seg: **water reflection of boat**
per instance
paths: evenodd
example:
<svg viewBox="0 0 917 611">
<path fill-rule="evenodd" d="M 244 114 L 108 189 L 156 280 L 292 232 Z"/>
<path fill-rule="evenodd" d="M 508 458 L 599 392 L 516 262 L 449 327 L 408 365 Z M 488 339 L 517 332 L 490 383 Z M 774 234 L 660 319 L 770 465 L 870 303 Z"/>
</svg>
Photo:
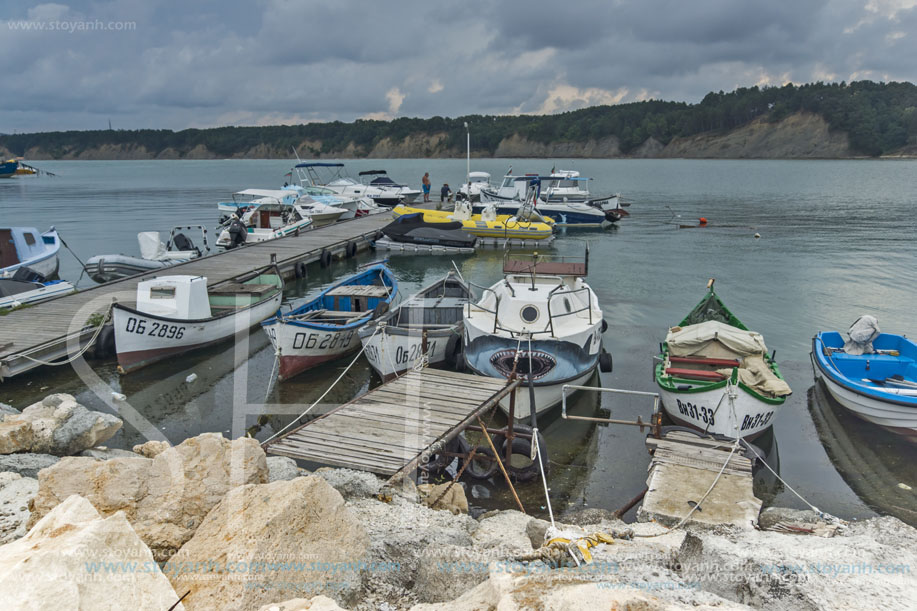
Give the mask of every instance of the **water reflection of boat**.
<svg viewBox="0 0 917 611">
<path fill-rule="evenodd" d="M 820 439 L 834 467 L 849 486 L 870 508 L 878 512 L 892 515 L 912 525 L 917 527 L 917 471 L 912 467 L 917 461 L 917 447 L 897 436 L 887 434 L 882 428 L 860 420 L 846 411 L 830 397 L 822 382 L 818 382 L 808 391 L 808 406 Z"/>
</svg>

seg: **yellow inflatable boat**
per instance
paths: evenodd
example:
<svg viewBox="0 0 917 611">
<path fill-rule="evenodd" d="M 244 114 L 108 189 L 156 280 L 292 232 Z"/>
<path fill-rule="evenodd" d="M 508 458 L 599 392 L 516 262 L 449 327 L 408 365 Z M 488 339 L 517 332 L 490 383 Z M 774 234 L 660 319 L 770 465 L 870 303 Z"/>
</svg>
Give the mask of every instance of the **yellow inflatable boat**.
<svg viewBox="0 0 917 611">
<path fill-rule="evenodd" d="M 456 202 L 454 212 L 414 208 L 398 205 L 392 211 L 395 218 L 407 214 L 422 213 L 425 222 L 461 222 L 463 230 L 479 237 L 531 240 L 539 240 L 552 237 L 554 220 L 533 213 L 532 220 L 523 220 L 519 217 L 508 215 L 497 215 L 493 206 L 487 206 L 481 214 L 472 214 L 471 204 L 467 202 Z"/>
</svg>

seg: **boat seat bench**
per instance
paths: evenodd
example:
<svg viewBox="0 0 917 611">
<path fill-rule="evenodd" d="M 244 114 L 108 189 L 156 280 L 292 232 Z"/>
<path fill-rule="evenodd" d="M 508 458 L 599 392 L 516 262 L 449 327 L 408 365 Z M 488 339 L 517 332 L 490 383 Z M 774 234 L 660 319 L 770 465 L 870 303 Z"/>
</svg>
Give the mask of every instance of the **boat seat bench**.
<svg viewBox="0 0 917 611">
<path fill-rule="evenodd" d="M 670 367 L 670 368 L 665 369 L 665 373 L 672 376 L 681 378 L 705 380 L 722 380 L 726 378 L 726 376 L 720 373 L 713 371 L 709 371 Z"/>
<path fill-rule="evenodd" d="M 698 356 L 670 356 L 669 361 L 673 363 L 681 363 L 713 366 L 721 368 L 732 367 L 740 367 L 740 362 L 736 359 L 732 359 L 714 358 Z"/>
<path fill-rule="evenodd" d="M 240 294 L 263 295 L 267 293 L 278 289 L 277 285 L 265 284 L 246 284 L 234 282 L 228 282 L 212 286 L 207 288 L 208 294 L 215 295 Z"/>
</svg>

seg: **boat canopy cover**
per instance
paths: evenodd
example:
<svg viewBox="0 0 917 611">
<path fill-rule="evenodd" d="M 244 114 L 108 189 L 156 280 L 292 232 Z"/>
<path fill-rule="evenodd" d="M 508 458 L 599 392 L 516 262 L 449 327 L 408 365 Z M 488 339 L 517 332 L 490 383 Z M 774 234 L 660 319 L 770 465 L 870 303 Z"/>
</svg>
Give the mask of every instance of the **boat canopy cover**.
<svg viewBox="0 0 917 611">
<path fill-rule="evenodd" d="M 308 162 L 304 163 L 300 163 L 293 167 L 299 168 L 302 167 L 344 167 L 344 163 L 338 163 L 316 162 Z"/>
<path fill-rule="evenodd" d="M 853 355 L 871 354 L 875 352 L 872 343 L 881 333 L 879 328 L 877 319 L 870 315 L 862 315 L 852 324 L 847 333 L 849 338 L 844 345 L 844 352 Z"/>
<path fill-rule="evenodd" d="M 475 171 L 468 174 L 469 179 L 473 182 L 487 182 L 491 179 L 491 174 L 486 172 L 479 171 Z"/>
<path fill-rule="evenodd" d="M 235 193 L 236 195 L 277 198 L 276 199 L 281 200 L 294 195 L 295 191 L 288 189 L 284 190 L 254 189 L 246 189 Z"/>
<path fill-rule="evenodd" d="M 675 356 L 712 356 L 708 349 L 713 342 L 718 342 L 727 348 L 738 356 L 763 355 L 767 353 L 767 348 L 761 335 L 755 332 L 743 330 L 718 321 L 707 321 L 702 323 L 681 327 L 677 326 L 670 329 L 666 337 L 666 343 L 671 354 Z"/>
<path fill-rule="evenodd" d="M 381 176 L 370 181 L 370 185 L 401 186 L 396 183 L 388 176 Z"/>
</svg>

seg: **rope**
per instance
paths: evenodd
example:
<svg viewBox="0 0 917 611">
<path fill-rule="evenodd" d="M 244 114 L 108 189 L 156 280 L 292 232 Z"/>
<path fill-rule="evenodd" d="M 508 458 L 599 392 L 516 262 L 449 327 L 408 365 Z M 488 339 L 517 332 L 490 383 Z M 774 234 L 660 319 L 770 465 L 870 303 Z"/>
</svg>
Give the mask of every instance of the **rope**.
<svg viewBox="0 0 917 611">
<path fill-rule="evenodd" d="M 544 470 L 544 464 L 540 452 L 540 445 L 538 441 L 538 429 L 534 428 L 532 436 L 532 440 L 533 454 L 537 459 L 539 463 L 539 469 L 541 474 L 547 506 L 552 527 L 556 528 L 548 487 Z"/>
<path fill-rule="evenodd" d="M 634 536 L 645 538 L 651 538 L 667 534 L 672 531 L 676 530 L 685 524 L 693 513 L 699 508 L 709 495 L 720 479 L 728 464 L 739 445 L 742 438 L 737 438 L 734 443 L 730 452 L 715 478 L 708 489 L 700 500 L 692 508 L 680 522 L 670 529 L 663 532 L 649 535 L 636 535 Z"/>
<path fill-rule="evenodd" d="M 269 381 L 267 389 L 265 395 L 264 403 L 267 403 L 269 397 L 274 383 L 274 379 L 276 369 L 279 362 L 280 354 L 279 349 L 275 354 L 275 358 L 273 363 L 271 372 L 269 376 Z"/>
<path fill-rule="evenodd" d="M 297 423 L 315 407 L 318 403 L 322 401 L 325 397 L 344 376 L 356 362 L 366 349 L 364 343 L 358 353 L 350 363 L 320 397 L 313 402 L 304 412 L 286 426 L 263 442 L 260 443 L 262 447 L 286 431 L 292 426 Z M 370 337 L 374 336 L 378 330 L 378 327 Z"/>
<path fill-rule="evenodd" d="M 52 362 L 46 361 L 32 357 L 22 353 L 8 356 L 3 360 L 7 360 L 20 357 L 39 364 L 47 366 L 59 366 L 69 364 L 81 357 L 92 347 L 105 325 L 111 319 L 112 306 L 110 305 L 101 323 L 97 326 L 96 330 L 86 345 L 75 354 L 64 361 Z"/>
</svg>

